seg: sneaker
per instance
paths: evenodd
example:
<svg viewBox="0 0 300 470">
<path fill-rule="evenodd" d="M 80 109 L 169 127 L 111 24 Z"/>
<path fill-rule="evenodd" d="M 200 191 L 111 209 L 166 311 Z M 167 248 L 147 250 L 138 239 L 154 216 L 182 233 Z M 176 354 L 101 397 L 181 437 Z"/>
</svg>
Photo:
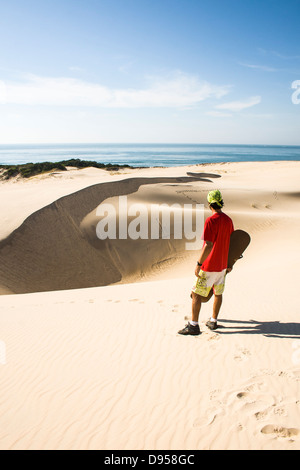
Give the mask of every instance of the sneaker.
<svg viewBox="0 0 300 470">
<path fill-rule="evenodd" d="M 194 326 L 189 323 L 183 329 L 178 331 L 178 334 L 185 335 L 199 335 L 201 334 L 200 330 L 199 325 Z"/>
<path fill-rule="evenodd" d="M 210 320 L 206 322 L 206 326 L 211 330 L 216 330 L 218 327 L 217 322 L 211 321 Z"/>
</svg>

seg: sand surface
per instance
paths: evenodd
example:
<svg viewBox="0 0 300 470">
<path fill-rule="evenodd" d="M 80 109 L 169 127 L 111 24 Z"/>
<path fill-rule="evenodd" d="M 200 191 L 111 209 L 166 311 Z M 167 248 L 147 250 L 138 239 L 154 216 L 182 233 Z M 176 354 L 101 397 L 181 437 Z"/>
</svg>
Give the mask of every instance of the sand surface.
<svg viewBox="0 0 300 470">
<path fill-rule="evenodd" d="M 298 291 L 300 256 L 300 162 L 214 164 L 185 167 L 128 170 L 113 174 L 97 169 L 76 170 L 31 178 L 27 181 L 10 181 L 0 183 L 1 204 L 0 255 L 0 290 L 0 308 L 0 449 L 155 449 L 159 450 L 230 449 L 300 449 L 300 333 Z M 200 316 L 201 336 L 183 337 L 177 334 L 191 316 L 190 291 L 197 252 L 186 251 L 183 240 L 115 240 L 101 245 L 95 236 L 96 208 L 103 201 L 118 205 L 118 195 L 127 194 L 129 203 L 156 204 L 203 204 L 208 190 L 221 189 L 225 202 L 225 212 L 232 217 L 235 227 L 245 230 L 251 235 L 251 243 L 244 255 L 227 277 L 224 299 L 219 319 L 220 328 L 212 333 L 204 324 L 211 313 L 212 303 L 203 304 Z"/>
</svg>

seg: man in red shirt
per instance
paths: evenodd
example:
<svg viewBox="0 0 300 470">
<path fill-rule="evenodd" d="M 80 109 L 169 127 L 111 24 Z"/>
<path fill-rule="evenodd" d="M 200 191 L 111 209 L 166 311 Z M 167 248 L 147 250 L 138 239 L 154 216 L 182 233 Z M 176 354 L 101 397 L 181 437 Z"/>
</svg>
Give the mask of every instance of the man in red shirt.
<svg viewBox="0 0 300 470">
<path fill-rule="evenodd" d="M 227 264 L 230 239 L 231 234 L 234 230 L 233 223 L 230 217 L 221 211 L 224 204 L 220 190 L 209 191 L 207 198 L 212 215 L 206 219 L 202 238 L 204 241 L 202 250 L 197 265 L 195 272 L 196 278 L 195 284 L 192 289 L 192 321 L 187 324 L 185 328 L 177 332 L 182 335 L 200 335 L 200 330 L 198 320 L 201 307 L 202 297 L 207 297 L 212 289 L 214 294 L 213 314 L 209 321 L 205 324 L 212 330 L 217 329 L 217 319 L 222 303 L 222 295 L 224 291 L 225 283 L 225 278 L 227 271 Z"/>
</svg>

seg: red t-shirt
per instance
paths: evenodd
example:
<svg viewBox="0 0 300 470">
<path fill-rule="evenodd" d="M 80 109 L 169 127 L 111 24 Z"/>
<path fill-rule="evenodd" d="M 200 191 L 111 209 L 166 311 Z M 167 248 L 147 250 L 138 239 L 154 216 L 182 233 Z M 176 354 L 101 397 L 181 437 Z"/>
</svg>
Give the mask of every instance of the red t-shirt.
<svg viewBox="0 0 300 470">
<path fill-rule="evenodd" d="M 228 254 L 231 234 L 234 230 L 233 223 L 230 217 L 221 212 L 222 213 L 215 213 L 206 219 L 202 238 L 204 242 L 209 241 L 213 243 L 213 247 L 211 253 L 204 262 L 201 269 L 208 272 L 219 272 L 227 268 Z"/>
</svg>

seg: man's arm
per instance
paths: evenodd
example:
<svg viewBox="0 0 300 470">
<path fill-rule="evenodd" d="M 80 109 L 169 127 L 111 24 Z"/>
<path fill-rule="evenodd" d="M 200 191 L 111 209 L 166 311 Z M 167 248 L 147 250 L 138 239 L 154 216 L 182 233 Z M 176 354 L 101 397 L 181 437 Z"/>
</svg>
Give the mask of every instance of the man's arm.
<svg viewBox="0 0 300 470">
<path fill-rule="evenodd" d="M 201 253 L 198 262 L 199 264 L 203 264 L 203 263 L 207 258 L 211 252 L 213 247 L 213 242 L 207 241 L 205 241 L 205 243 L 201 251 Z M 201 267 L 197 265 L 195 272 L 195 275 L 198 276 L 200 271 Z"/>
</svg>

